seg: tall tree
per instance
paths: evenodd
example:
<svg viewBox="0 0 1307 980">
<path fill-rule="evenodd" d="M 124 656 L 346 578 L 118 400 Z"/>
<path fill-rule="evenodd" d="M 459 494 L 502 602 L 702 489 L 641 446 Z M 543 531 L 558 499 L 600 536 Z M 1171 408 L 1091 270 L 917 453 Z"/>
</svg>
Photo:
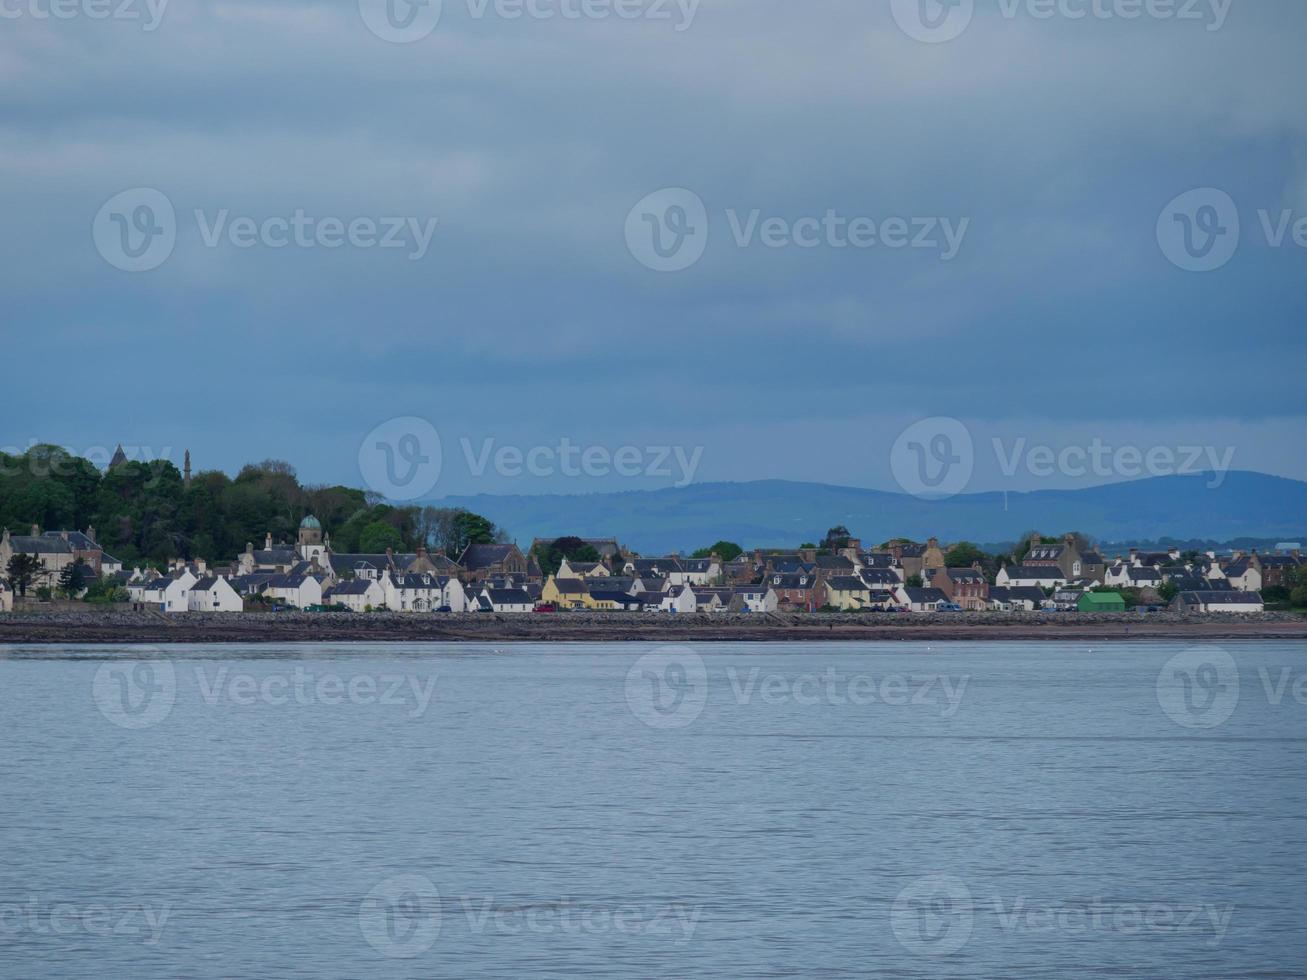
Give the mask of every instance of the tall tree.
<svg viewBox="0 0 1307 980">
<path fill-rule="evenodd" d="M 25 597 L 28 590 L 40 575 L 42 567 L 40 560 L 34 555 L 23 553 L 17 553 L 12 556 L 7 564 L 6 571 L 10 584 L 19 597 Z"/>
</svg>

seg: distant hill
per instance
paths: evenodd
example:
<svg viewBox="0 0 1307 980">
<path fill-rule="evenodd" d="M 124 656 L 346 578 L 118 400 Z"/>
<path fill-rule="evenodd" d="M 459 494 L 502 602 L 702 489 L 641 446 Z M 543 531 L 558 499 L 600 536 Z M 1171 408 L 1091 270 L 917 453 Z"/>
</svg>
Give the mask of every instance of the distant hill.
<svg viewBox="0 0 1307 980">
<path fill-rule="evenodd" d="M 439 505 L 467 507 L 506 528 L 523 546 L 535 537 L 615 535 L 626 545 L 645 554 L 695 550 L 722 538 L 751 546 L 791 547 L 821 538 L 829 527 L 842 523 L 869 545 L 897 536 L 983 542 L 1011 541 L 1027 530 L 1038 529 L 1047 534 L 1076 530 L 1105 541 L 1148 540 L 1167 537 L 1227 540 L 1242 537 L 1300 539 L 1307 530 L 1307 483 L 1250 472 L 1231 472 L 1217 489 L 1208 489 L 1209 475 L 1169 476 L 1082 489 L 975 493 L 940 501 L 926 501 L 905 494 L 820 484 L 783 481 L 696 484 L 684 488 L 580 495 L 497 496 L 483 495 L 444 498 Z"/>
</svg>

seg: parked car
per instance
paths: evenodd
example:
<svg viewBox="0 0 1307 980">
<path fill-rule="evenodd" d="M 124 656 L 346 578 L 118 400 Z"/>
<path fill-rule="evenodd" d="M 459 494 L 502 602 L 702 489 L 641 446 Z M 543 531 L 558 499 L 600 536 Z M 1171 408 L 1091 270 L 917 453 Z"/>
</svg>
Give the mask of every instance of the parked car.
<svg viewBox="0 0 1307 980">
<path fill-rule="evenodd" d="M 556 613 L 558 610 L 556 604 L 550 603 L 539 603 L 534 607 L 534 612 L 539 613 Z"/>
</svg>

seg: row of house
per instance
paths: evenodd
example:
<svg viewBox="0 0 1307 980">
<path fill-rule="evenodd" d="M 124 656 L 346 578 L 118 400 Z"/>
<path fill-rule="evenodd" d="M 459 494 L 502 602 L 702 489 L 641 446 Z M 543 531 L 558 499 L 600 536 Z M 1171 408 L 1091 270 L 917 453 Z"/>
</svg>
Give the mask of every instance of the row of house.
<svg viewBox="0 0 1307 980">
<path fill-rule="evenodd" d="M 41 532 L 0 538 L 0 569 L 15 552 L 39 557 L 43 584 L 54 583 L 63 567 L 80 559 L 90 575 L 112 577 L 126 587 L 133 602 L 166 612 L 241 611 L 249 601 L 296 608 L 340 607 L 357 612 L 383 609 L 407 613 L 530 612 L 538 609 L 639 610 L 671 613 L 896 610 L 900 611 L 1079 609 L 1105 589 L 1135 589 L 1151 601 L 1168 584 L 1178 607 L 1208 611 L 1251 611 L 1262 608 L 1260 589 L 1287 582 L 1302 560 L 1300 553 L 1181 556 L 1181 552 L 1130 553 L 1110 561 L 1069 535 L 1056 542 L 1033 539 L 1018 564 L 1004 564 L 991 581 L 982 566 L 949 567 L 940 541 L 894 542 L 880 550 L 865 550 L 856 538 L 836 550 L 747 551 L 734 559 L 629 556 L 615 539 L 586 539 L 599 561 L 564 559 L 554 575 L 544 575 L 534 557 L 510 543 L 473 544 L 454 560 L 440 550 L 367 554 L 336 552 L 319 521 L 310 514 L 301 522 L 295 543 L 275 542 L 268 533 L 260 549 L 250 542 L 228 567 L 210 569 L 203 560 L 174 562 L 167 572 L 126 571 L 96 543 L 94 530 Z M 12 592 L 0 587 L 0 610 L 12 604 Z"/>
</svg>

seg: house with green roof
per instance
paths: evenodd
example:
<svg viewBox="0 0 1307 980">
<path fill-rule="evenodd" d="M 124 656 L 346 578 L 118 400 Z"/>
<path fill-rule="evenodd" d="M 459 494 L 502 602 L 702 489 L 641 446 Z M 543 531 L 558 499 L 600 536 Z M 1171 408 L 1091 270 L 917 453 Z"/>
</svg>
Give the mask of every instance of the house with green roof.
<svg viewBox="0 0 1307 980">
<path fill-rule="evenodd" d="M 1126 603 L 1124 597 L 1118 592 L 1087 592 L 1080 597 L 1077 607 L 1080 612 L 1126 612 Z"/>
</svg>

